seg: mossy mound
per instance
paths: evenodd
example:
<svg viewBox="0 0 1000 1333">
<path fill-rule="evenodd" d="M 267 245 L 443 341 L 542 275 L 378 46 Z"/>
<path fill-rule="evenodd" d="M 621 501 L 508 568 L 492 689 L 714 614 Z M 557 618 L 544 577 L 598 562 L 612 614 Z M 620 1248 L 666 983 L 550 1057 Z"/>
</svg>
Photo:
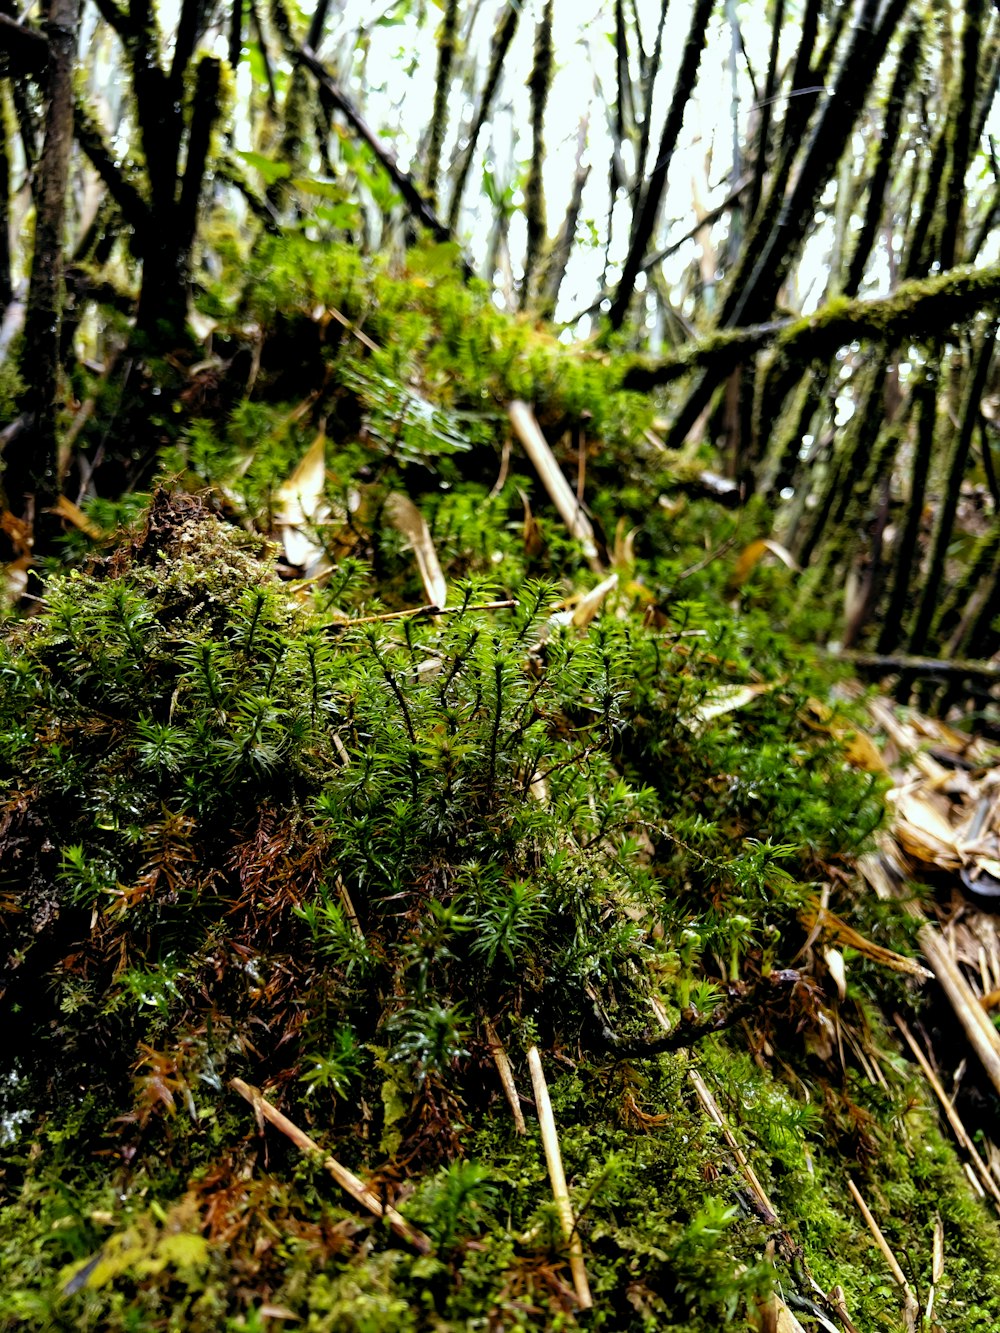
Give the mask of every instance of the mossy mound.
<svg viewBox="0 0 1000 1333">
<path fill-rule="evenodd" d="M 0 1090 L 4 1139 L 0 1328 L 265 1328 L 293 1318 L 316 1330 L 571 1328 L 709 1330 L 768 1318 L 775 1286 L 809 1329 L 836 1315 L 825 1293 L 839 1282 L 859 1326 L 896 1328 L 900 1303 L 843 1187 L 850 1169 L 910 1242 L 943 1218 L 948 1265 L 936 1302 L 941 1327 L 990 1327 L 1000 1315 L 997 1237 L 883 1033 L 876 1002 L 886 983 L 862 964 L 843 1004 L 810 951 L 797 960 L 816 881 L 860 844 L 879 820 L 879 781 L 845 762 L 842 728 L 818 723 L 813 697 L 824 683 L 756 621 L 712 618 L 689 603 L 655 626 L 621 599 L 585 628 L 553 613 L 562 592 L 545 584 L 462 583 L 444 616 L 386 614 L 356 562 L 310 599 L 279 583 L 270 549 L 189 496 L 157 492 L 143 528 L 89 570 L 51 579 L 42 615 L 6 628 L 0 654 L 0 896 L 2 1015 L 10 1058 Z M 319 1162 L 257 1124 L 230 1080 L 245 1079 L 429 1237 L 429 1253 L 416 1251 L 343 1195 Z M 580 1311 L 531 1103 L 524 1051 L 541 1049 L 595 1306 Z M 689 1076 L 696 1067 L 745 1145 L 774 1213 L 752 1189 Z M 498 1071 L 498 1048 L 509 1055 L 528 1130 L 519 1135 Z M 854 918 L 896 948 L 908 947 L 898 920 Z M 881 1054 L 886 1077 L 869 1082 L 851 1040 Z M 828 1040 L 833 1015 L 849 1037 L 846 1065 Z M 912 1261 L 918 1286 L 930 1270 L 931 1242 Z"/>
</svg>

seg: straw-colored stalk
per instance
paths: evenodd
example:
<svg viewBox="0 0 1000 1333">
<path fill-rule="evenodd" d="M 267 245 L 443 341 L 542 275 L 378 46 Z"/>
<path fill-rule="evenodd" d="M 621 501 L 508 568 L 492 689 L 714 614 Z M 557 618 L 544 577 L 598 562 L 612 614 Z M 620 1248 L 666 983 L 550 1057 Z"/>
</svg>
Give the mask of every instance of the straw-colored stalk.
<svg viewBox="0 0 1000 1333">
<path fill-rule="evenodd" d="M 259 1122 L 267 1120 L 283 1133 L 305 1154 L 321 1156 L 325 1168 L 343 1189 L 363 1207 L 377 1217 L 386 1219 L 393 1231 L 423 1254 L 429 1253 L 432 1247 L 428 1236 L 408 1222 L 391 1206 L 383 1203 L 372 1190 L 351 1171 L 321 1149 L 319 1145 L 268 1101 L 260 1091 L 238 1078 L 232 1078 L 229 1085 L 253 1106 Z"/>
<path fill-rule="evenodd" d="M 847 1181 L 849 1190 L 859 1208 L 872 1236 L 886 1261 L 894 1279 L 903 1292 L 906 1322 L 909 1328 L 913 1328 L 919 1309 L 918 1303 L 898 1262 L 873 1215 L 853 1180 L 848 1176 Z"/>
<path fill-rule="evenodd" d="M 712 1094 L 698 1072 L 691 1068 L 689 1076 L 697 1095 L 709 1117 L 722 1133 L 735 1157 L 740 1168 L 757 1201 L 765 1220 L 770 1223 L 777 1223 L 778 1215 L 761 1183 L 740 1146 L 728 1126 Z"/>
<path fill-rule="evenodd" d="M 485 1025 L 485 1031 L 491 1055 L 497 1068 L 501 1083 L 512 1113 L 516 1131 L 520 1135 L 526 1134 L 527 1130 L 510 1062 L 502 1043 L 491 1022 L 487 1021 Z"/>
<path fill-rule="evenodd" d="M 508 405 L 508 415 L 513 429 L 571 535 L 580 542 L 584 555 L 592 569 L 600 569 L 593 528 L 578 499 L 562 471 L 544 435 L 530 406 L 521 400 L 515 400 Z"/>
<path fill-rule="evenodd" d="M 589 1309 L 593 1304 L 584 1262 L 581 1240 L 575 1222 L 563 1167 L 557 1132 L 539 1052 L 533 1044 L 527 1051 L 527 1056 L 542 1139 L 552 1189 L 559 1213 L 563 1231 L 568 1243 L 569 1262 L 578 1301 L 582 1309 Z"/>
</svg>

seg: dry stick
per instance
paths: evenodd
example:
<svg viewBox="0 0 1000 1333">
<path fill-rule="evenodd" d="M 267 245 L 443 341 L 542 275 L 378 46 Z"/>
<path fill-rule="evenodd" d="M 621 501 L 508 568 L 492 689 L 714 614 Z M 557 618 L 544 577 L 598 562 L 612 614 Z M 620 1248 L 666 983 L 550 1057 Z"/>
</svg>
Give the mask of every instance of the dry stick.
<svg viewBox="0 0 1000 1333">
<path fill-rule="evenodd" d="M 603 572 L 598 556 L 593 529 L 576 496 L 571 488 L 541 430 L 530 406 L 522 400 L 513 400 L 508 407 L 508 414 L 513 429 L 572 536 L 580 542 L 585 556 L 591 568 L 597 572 Z"/>
<path fill-rule="evenodd" d="M 584 1263 L 581 1240 L 574 1219 L 562 1162 L 557 1132 L 538 1048 L 533 1045 L 526 1051 L 551 1185 L 559 1212 L 563 1231 L 568 1242 L 570 1267 L 578 1301 L 582 1309 L 590 1309 L 593 1303 Z"/>
<path fill-rule="evenodd" d="M 964 1126 L 944 1088 L 903 1018 L 897 1013 L 894 1020 L 922 1070 L 927 1080 L 940 1102 L 957 1140 L 969 1156 L 973 1167 L 984 1187 L 994 1200 L 1000 1203 L 1000 1188 L 994 1180 Z"/>
<path fill-rule="evenodd" d="M 843 1288 L 838 1284 L 831 1289 L 827 1296 L 830 1307 L 841 1321 L 847 1333 L 858 1333 L 857 1329 L 850 1318 L 846 1305 L 846 1300 Z"/>
<path fill-rule="evenodd" d="M 697 1071 L 691 1068 L 688 1075 L 708 1116 L 722 1133 L 735 1157 L 754 1195 L 761 1210 L 765 1221 L 772 1224 L 778 1221 L 777 1213 L 742 1149 L 729 1128 L 712 1094 Z"/>
<path fill-rule="evenodd" d="M 485 1031 L 491 1055 L 496 1066 L 504 1092 L 511 1109 L 517 1133 L 524 1136 L 527 1130 L 509 1059 L 492 1023 L 487 1020 L 485 1024 Z"/>
<path fill-rule="evenodd" d="M 393 1230 L 422 1254 L 428 1254 L 432 1247 L 429 1237 L 404 1219 L 392 1206 L 386 1205 L 352 1172 L 322 1150 L 319 1145 L 265 1099 L 259 1090 L 252 1087 L 239 1078 L 232 1078 L 229 1085 L 252 1105 L 257 1115 L 269 1121 L 284 1134 L 304 1153 L 322 1156 L 324 1166 L 342 1188 L 360 1204 L 377 1217 L 386 1219 Z"/>
<path fill-rule="evenodd" d="M 919 1307 L 906 1278 L 886 1240 L 877 1222 L 855 1184 L 849 1175 L 847 1181 L 849 1189 L 862 1214 L 877 1245 L 885 1258 L 895 1280 L 903 1291 L 907 1321 L 911 1328 Z"/>
</svg>

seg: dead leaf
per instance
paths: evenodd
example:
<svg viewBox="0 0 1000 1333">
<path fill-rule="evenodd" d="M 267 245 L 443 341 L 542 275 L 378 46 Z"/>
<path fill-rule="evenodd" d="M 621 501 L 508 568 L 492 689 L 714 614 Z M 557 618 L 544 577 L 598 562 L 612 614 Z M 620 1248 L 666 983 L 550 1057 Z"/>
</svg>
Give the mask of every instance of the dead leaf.
<svg viewBox="0 0 1000 1333">
<path fill-rule="evenodd" d="M 909 854 L 929 865 L 946 870 L 958 869 L 961 864 L 955 833 L 947 819 L 929 799 L 918 790 L 909 787 L 890 794 L 895 801 L 897 814 L 895 832 L 900 843 Z"/>
<path fill-rule="evenodd" d="M 867 939 L 841 918 L 814 899 L 800 914 L 799 918 L 807 928 L 814 928 L 828 937 L 832 937 L 839 945 L 849 948 L 878 964 L 902 973 L 923 979 L 929 978 L 932 974 L 916 960 L 897 953 Z M 840 967 L 844 969 L 844 959 L 831 946 L 823 951 L 832 974 L 838 967 L 836 960 L 831 964 L 829 955 L 837 953 L 840 958 Z M 835 977 L 839 991 L 842 982 Z M 846 968 L 843 979 L 846 985 Z"/>
<path fill-rule="evenodd" d="M 732 592 L 743 585 L 763 556 L 769 552 L 777 557 L 790 569 L 795 572 L 800 572 L 800 567 L 793 556 L 784 546 L 770 538 L 762 538 L 750 543 L 741 553 L 736 562 L 727 586 Z"/>
<path fill-rule="evenodd" d="M 325 433 L 321 430 L 287 480 L 277 489 L 275 497 L 275 524 L 280 530 L 286 557 L 290 564 L 305 568 L 323 555 L 323 548 L 315 543 L 303 529 L 309 525 L 317 525 L 330 517 L 324 498 L 325 470 Z"/>
<path fill-rule="evenodd" d="M 773 688 L 770 684 L 741 685 L 725 686 L 711 692 L 691 713 L 692 725 L 704 726 L 710 721 L 727 713 L 741 709 L 758 697 Z"/>
<path fill-rule="evenodd" d="M 405 537 L 414 554 L 429 604 L 443 609 L 447 602 L 447 586 L 426 521 L 410 498 L 402 493 L 393 491 L 388 497 L 385 504 L 385 514 L 392 526 Z"/>
</svg>

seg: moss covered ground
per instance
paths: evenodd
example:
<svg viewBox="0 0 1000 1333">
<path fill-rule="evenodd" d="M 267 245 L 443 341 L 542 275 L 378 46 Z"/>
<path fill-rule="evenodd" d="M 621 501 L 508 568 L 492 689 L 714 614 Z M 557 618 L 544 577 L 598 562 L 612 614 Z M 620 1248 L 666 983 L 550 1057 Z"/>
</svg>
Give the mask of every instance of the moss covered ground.
<svg viewBox="0 0 1000 1333">
<path fill-rule="evenodd" d="M 811 924 L 820 895 L 863 936 L 907 959 L 916 949 L 903 907 L 870 901 L 852 869 L 883 821 L 886 778 L 847 690 L 784 630 L 796 575 L 761 548 L 752 505 L 735 514 L 693 496 L 657 446 L 650 402 L 619 390 L 614 354 L 571 351 L 446 277 L 449 256 L 425 251 L 397 274 L 299 241 L 251 258 L 238 302 L 207 291 L 202 314 L 216 322 L 211 363 L 149 368 L 149 438 L 132 442 L 133 464 L 155 445 L 152 491 L 88 505 L 31 616 L 9 617 L 0 632 L 0 998 L 6 1054 L 0 1086 L 0 1328 L 420 1330 L 781 1328 L 905 1329 L 905 1300 L 849 1193 L 850 1178 L 874 1212 L 920 1306 L 937 1329 L 1000 1328 L 1000 1231 L 967 1178 L 886 1018 L 929 1002 L 919 979 L 840 948 L 841 975 Z M 525 398 L 590 505 L 597 551 L 587 559 L 510 438 L 505 407 Z M 540 1053 L 574 1217 L 568 1239 L 553 1196 L 527 1060 Z M 354 1171 L 419 1234 L 416 1246 L 340 1189 L 321 1154 Z M 416 505 L 448 589 L 445 609 L 428 609 L 428 575 L 394 495 Z M 312 1156 L 256 1113 L 232 1080 L 251 1085 L 323 1150 Z M 307 507 L 302 459 L 318 447 L 322 481 Z M 579 1243 L 593 1304 L 586 1309 L 567 1257 Z M 105 385 L 95 431 L 124 410 Z"/>
</svg>

